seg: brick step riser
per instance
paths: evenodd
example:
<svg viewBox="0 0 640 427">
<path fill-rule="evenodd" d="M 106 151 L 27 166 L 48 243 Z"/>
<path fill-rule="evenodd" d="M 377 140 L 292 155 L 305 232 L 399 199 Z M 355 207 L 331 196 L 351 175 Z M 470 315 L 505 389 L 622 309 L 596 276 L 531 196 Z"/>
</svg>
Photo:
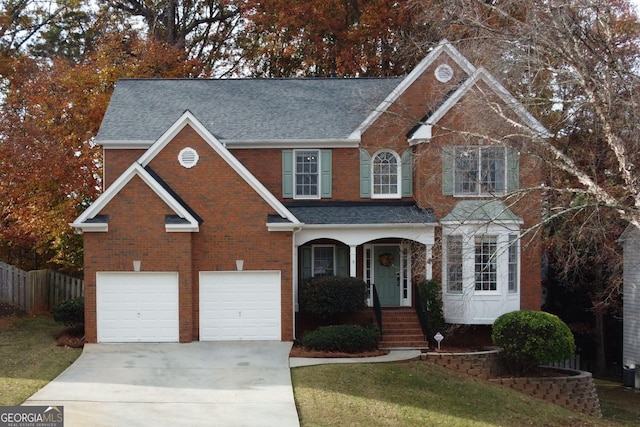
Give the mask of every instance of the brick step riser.
<svg viewBox="0 0 640 427">
<path fill-rule="evenodd" d="M 423 330 L 419 325 L 415 325 L 410 327 L 396 327 L 388 325 L 383 325 L 382 334 L 385 335 L 400 335 L 409 333 L 412 334 L 417 334 L 415 333 L 423 334 Z"/>
<path fill-rule="evenodd" d="M 409 336 L 404 336 L 398 337 L 400 336 L 388 337 L 382 337 L 381 342 L 388 342 L 409 341 L 424 341 L 424 337 L 421 335 L 407 335 Z"/>
</svg>

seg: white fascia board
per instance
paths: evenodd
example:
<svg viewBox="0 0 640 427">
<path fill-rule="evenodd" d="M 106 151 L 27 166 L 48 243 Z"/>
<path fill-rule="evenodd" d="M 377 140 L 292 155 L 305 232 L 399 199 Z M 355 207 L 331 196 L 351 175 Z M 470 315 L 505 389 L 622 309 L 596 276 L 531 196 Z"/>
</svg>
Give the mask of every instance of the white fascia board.
<svg viewBox="0 0 640 427">
<path fill-rule="evenodd" d="M 143 166 L 147 166 L 151 161 L 182 129 L 188 125 L 200 135 L 219 156 L 227 162 L 234 170 L 239 175 L 282 217 L 287 219 L 293 223 L 299 224 L 298 220 L 272 193 L 245 168 L 215 136 L 211 134 L 191 112 L 187 110 L 137 161 Z"/>
<path fill-rule="evenodd" d="M 387 229 L 391 228 L 396 229 L 422 229 L 426 226 L 437 226 L 437 223 L 382 223 L 380 224 L 312 224 L 308 224 L 303 227 L 305 229 L 379 229 Z"/>
<path fill-rule="evenodd" d="M 71 227 L 82 231 L 83 232 L 108 232 L 108 223 L 82 223 L 74 222 L 69 224 Z"/>
<path fill-rule="evenodd" d="M 408 141 L 411 146 L 421 143 L 421 142 L 430 141 L 432 137 L 432 125 L 428 123 L 422 124 L 419 128 L 412 136 Z"/>
<path fill-rule="evenodd" d="M 199 232 L 199 226 L 196 221 L 196 225 L 190 224 L 165 224 L 165 231 L 168 232 Z"/>
<path fill-rule="evenodd" d="M 433 64 L 440 54 L 445 53 L 462 69 L 469 75 L 473 74 L 476 69 L 447 39 L 443 39 L 407 76 L 365 120 L 351 135 L 350 138 L 360 137 L 387 109 L 424 73 L 427 68 Z"/>
<path fill-rule="evenodd" d="M 300 229 L 304 224 L 302 223 L 295 223 L 297 224 L 289 223 L 268 223 L 266 224 L 268 231 L 295 231 Z"/>
<path fill-rule="evenodd" d="M 315 139 L 301 140 L 293 139 L 271 140 L 224 140 L 220 141 L 227 149 L 285 149 L 308 148 L 322 149 L 337 148 L 355 148 L 359 147 L 360 139 L 344 138 L 346 139 Z"/>
<path fill-rule="evenodd" d="M 104 208 L 113 198 L 117 194 L 129 183 L 134 176 L 139 176 L 161 199 L 166 204 L 173 210 L 175 214 L 188 221 L 190 226 L 194 227 L 198 227 L 198 221 L 179 203 L 138 163 L 134 163 L 122 174 L 118 177 L 114 183 L 91 204 L 72 224 L 72 226 L 86 231 L 95 231 L 91 229 L 97 224 L 86 223 L 85 221 L 93 218 L 101 212 Z"/>
</svg>

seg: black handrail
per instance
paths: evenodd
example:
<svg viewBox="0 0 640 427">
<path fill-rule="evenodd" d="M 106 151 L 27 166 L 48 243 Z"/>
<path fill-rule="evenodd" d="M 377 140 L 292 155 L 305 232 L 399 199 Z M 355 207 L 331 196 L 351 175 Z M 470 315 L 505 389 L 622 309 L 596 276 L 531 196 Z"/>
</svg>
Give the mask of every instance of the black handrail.
<svg viewBox="0 0 640 427">
<path fill-rule="evenodd" d="M 415 300 L 414 307 L 420 323 L 420 325 L 424 335 L 425 341 L 429 342 L 429 338 L 432 332 L 427 318 L 426 311 L 424 307 L 422 298 L 418 285 L 415 288 Z"/>
<path fill-rule="evenodd" d="M 382 311 L 381 306 L 376 288 L 374 284 L 371 284 L 371 285 L 373 292 L 373 307 L 380 333 L 382 333 Z"/>
</svg>

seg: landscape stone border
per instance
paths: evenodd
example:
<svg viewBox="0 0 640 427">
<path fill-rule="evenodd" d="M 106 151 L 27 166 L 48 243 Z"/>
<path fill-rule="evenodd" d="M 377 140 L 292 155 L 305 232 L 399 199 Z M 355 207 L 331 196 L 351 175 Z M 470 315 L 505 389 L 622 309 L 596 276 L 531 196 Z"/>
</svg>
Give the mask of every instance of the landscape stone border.
<svg viewBox="0 0 640 427">
<path fill-rule="evenodd" d="M 526 394 L 563 407 L 573 411 L 597 417 L 602 416 L 599 400 L 591 372 L 568 369 L 552 368 L 556 371 L 565 372 L 566 376 L 518 378 L 505 376 L 507 371 L 500 349 L 491 349 L 491 350 L 472 352 L 432 352 L 422 353 L 421 359 L 469 376 L 485 380 L 508 387 Z"/>
</svg>

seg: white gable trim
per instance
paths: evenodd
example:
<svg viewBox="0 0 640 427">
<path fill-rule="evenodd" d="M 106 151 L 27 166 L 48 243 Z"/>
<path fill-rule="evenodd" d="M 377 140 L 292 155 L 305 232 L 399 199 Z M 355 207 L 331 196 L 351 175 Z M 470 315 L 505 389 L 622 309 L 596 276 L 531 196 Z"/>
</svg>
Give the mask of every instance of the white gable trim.
<svg viewBox="0 0 640 427">
<path fill-rule="evenodd" d="M 476 69 L 447 39 L 443 39 L 412 71 L 387 97 L 365 120 L 349 137 L 349 139 L 359 139 L 362 134 L 408 89 L 442 53 L 446 54 L 461 68 L 469 75 L 473 74 Z"/>
<path fill-rule="evenodd" d="M 523 122 L 527 126 L 540 137 L 545 138 L 551 137 L 550 133 L 536 118 L 532 116 L 520 102 L 514 98 L 504 86 L 483 68 L 479 68 L 431 115 L 428 119 L 426 123 L 422 124 L 409 140 L 410 146 L 425 141 L 430 140 L 432 136 L 432 127 L 443 117 L 448 113 L 450 109 L 480 81 L 484 81 L 494 93 L 498 95 L 503 102 L 512 109 Z"/>
<path fill-rule="evenodd" d="M 185 219 L 188 223 L 182 225 L 170 224 L 165 227 L 167 232 L 195 232 L 199 231 L 199 225 L 197 220 L 165 189 L 138 163 L 134 163 L 103 193 L 70 225 L 75 228 L 89 232 L 93 231 L 108 232 L 108 223 L 88 223 L 85 221 L 94 219 L 117 194 L 136 176 L 140 177 L 146 185 L 150 187 L 173 212 L 181 218 Z"/>
<path fill-rule="evenodd" d="M 299 224 L 299 220 L 259 181 L 236 159 L 224 145 L 203 126 L 190 111 L 187 110 L 137 161 L 144 167 L 148 165 L 157 154 L 162 151 L 171 140 L 183 129 L 188 125 L 196 131 L 226 163 L 233 168 L 235 172 L 247 182 L 281 217 L 286 218 L 294 224 Z"/>
</svg>

